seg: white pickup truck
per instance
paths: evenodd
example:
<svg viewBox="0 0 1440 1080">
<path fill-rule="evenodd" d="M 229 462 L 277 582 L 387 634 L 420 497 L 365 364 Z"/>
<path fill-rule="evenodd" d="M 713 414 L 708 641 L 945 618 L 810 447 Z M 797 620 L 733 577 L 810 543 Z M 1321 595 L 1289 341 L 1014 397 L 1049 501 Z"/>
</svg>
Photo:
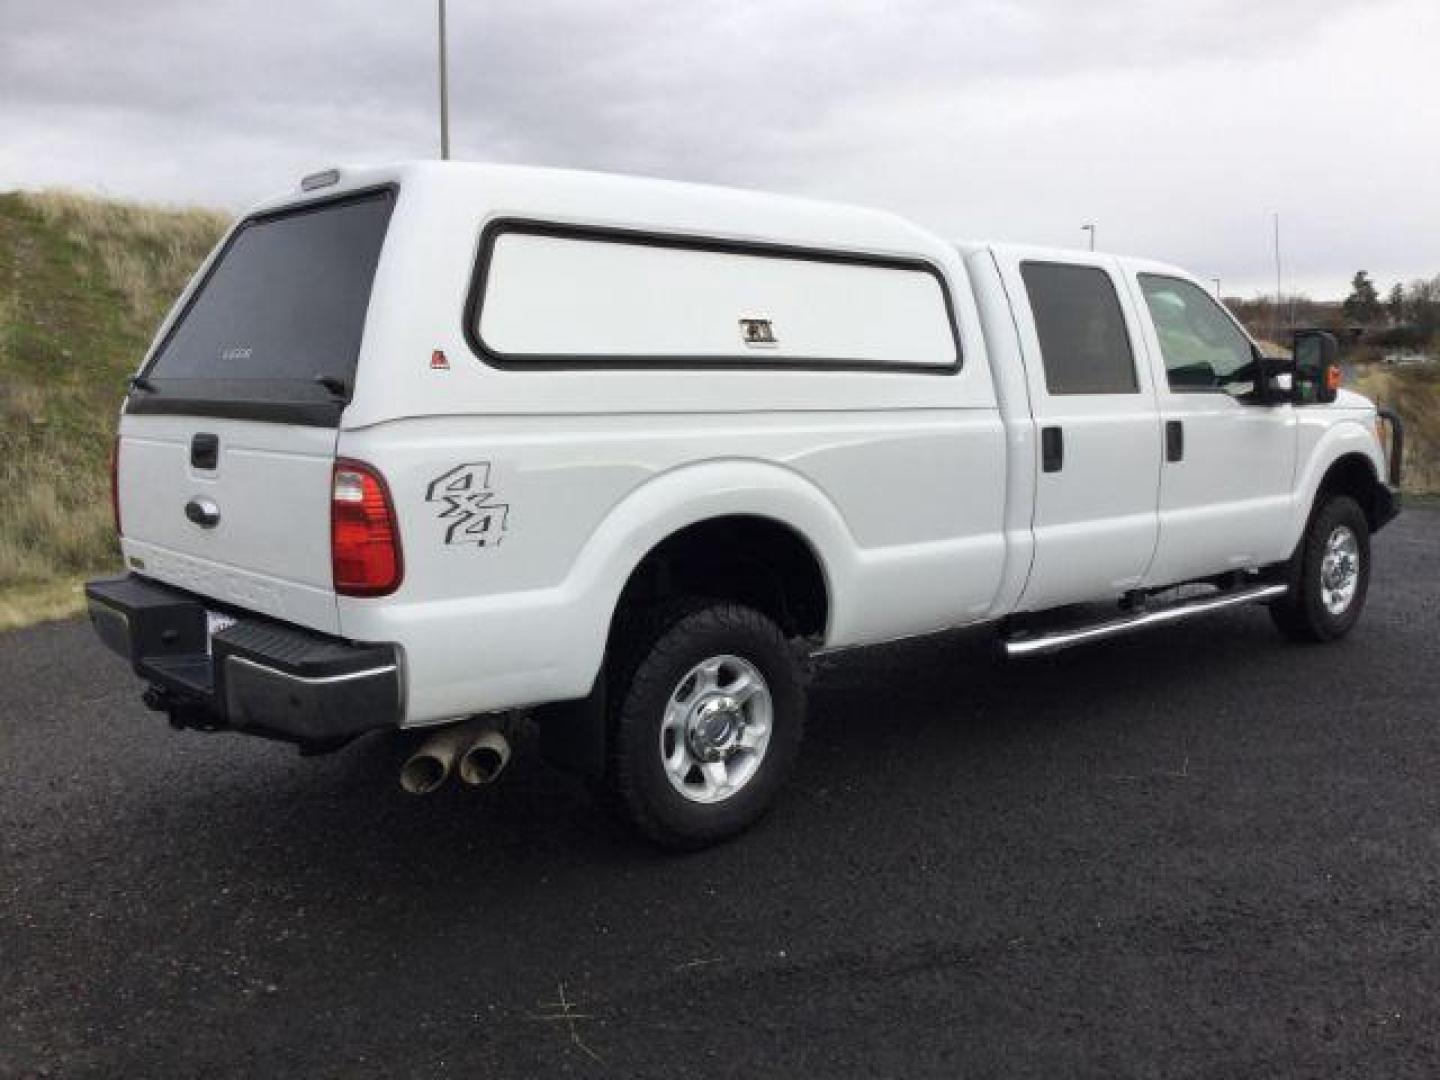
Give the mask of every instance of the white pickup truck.
<svg viewBox="0 0 1440 1080">
<path fill-rule="evenodd" d="M 427 729 L 401 775 L 410 790 L 491 779 L 507 760 L 514 716 L 531 716 L 546 754 L 585 773 L 642 832 L 666 846 L 704 845 L 746 827 L 770 805 L 800 746 L 808 655 L 988 622 L 1012 655 L 1025 655 L 1239 604 L 1264 602 L 1285 635 L 1320 642 L 1345 635 L 1362 611 L 1370 571 L 1368 538 L 1397 512 L 1398 421 L 1388 447 L 1373 404 L 1339 388 L 1333 337 L 1299 333 L 1294 362 L 1268 360 L 1206 288 L 1175 267 L 1106 254 L 944 241 L 890 213 L 717 188 L 577 172 L 428 162 L 322 172 L 244 217 L 217 248 L 165 321 L 126 398 L 115 451 L 115 511 L 127 575 L 87 585 L 93 626 L 149 685 L 144 699 L 179 727 L 259 733 L 323 751 L 374 730 Z"/>
</svg>

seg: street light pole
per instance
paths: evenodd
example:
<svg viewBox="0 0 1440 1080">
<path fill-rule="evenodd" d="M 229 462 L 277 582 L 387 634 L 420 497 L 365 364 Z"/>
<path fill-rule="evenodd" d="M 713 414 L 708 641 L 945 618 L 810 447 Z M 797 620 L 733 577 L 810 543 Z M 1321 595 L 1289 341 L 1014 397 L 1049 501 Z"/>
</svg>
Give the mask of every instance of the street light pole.
<svg viewBox="0 0 1440 1080">
<path fill-rule="evenodd" d="M 1212 279 L 1215 289 L 1215 295 L 1217 299 L 1220 299 L 1222 294 L 1221 285 L 1221 278 L 1217 276 Z"/>
<path fill-rule="evenodd" d="M 439 91 L 440 123 L 440 156 L 442 160 L 448 160 L 450 156 L 447 55 L 446 28 L 446 0 L 438 0 Z"/>
<path fill-rule="evenodd" d="M 1089 250 L 1094 252 L 1096 239 L 1096 226 L 1092 223 L 1088 223 L 1081 226 L 1082 230 L 1088 232 L 1089 236 Z"/>
<path fill-rule="evenodd" d="M 1276 211 L 1273 216 L 1274 253 L 1276 281 L 1276 290 L 1272 340 L 1278 343 L 1281 339 L 1282 301 L 1282 273 L 1280 227 L 1280 214 Z"/>
</svg>

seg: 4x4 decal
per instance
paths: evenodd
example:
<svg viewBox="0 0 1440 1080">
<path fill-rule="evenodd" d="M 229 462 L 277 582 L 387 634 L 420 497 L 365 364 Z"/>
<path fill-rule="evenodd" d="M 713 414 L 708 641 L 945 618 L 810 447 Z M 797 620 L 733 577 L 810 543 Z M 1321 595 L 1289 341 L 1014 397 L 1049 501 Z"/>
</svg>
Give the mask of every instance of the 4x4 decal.
<svg viewBox="0 0 1440 1080">
<path fill-rule="evenodd" d="M 492 501 L 496 493 L 490 489 L 491 465 L 488 461 L 458 465 L 430 482 L 425 501 L 440 504 L 438 519 L 448 525 L 445 537 L 445 544 L 454 545 L 473 543 L 481 547 L 498 545 L 502 540 L 508 524 L 509 505 Z"/>
</svg>

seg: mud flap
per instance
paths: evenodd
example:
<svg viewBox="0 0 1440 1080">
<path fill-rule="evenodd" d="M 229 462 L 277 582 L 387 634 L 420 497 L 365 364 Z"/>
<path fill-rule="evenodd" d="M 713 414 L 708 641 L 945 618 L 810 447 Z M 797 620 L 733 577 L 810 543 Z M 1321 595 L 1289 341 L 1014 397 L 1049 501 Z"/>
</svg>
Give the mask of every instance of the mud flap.
<svg viewBox="0 0 1440 1080">
<path fill-rule="evenodd" d="M 534 715 L 540 734 L 540 750 L 545 759 L 556 767 L 576 775 L 590 783 L 598 782 L 605 775 L 607 750 L 606 681 L 603 670 L 587 698 L 543 706 L 535 710 Z"/>
</svg>

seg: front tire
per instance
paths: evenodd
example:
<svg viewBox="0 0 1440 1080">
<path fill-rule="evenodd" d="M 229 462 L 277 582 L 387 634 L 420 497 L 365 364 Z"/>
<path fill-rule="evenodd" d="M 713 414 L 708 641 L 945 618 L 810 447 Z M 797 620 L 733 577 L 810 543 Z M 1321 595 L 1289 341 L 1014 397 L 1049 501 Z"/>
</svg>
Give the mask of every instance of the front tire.
<svg viewBox="0 0 1440 1080">
<path fill-rule="evenodd" d="M 695 602 L 665 607 L 622 622 L 610 697 L 612 708 L 608 786 L 612 804 L 640 833 L 665 848 L 687 850 L 708 846 L 748 828 L 768 810 L 796 758 L 803 728 L 804 693 L 798 665 L 779 627 L 757 611 L 737 604 Z"/>
<path fill-rule="evenodd" d="M 1313 516 L 1290 567 L 1288 595 L 1270 606 L 1275 625 L 1291 640 L 1309 642 L 1326 642 L 1340 639 L 1354 627 L 1365 605 L 1370 575 L 1370 534 L 1367 520 L 1357 501 L 1347 496 L 1335 496 L 1326 500 Z"/>
</svg>

